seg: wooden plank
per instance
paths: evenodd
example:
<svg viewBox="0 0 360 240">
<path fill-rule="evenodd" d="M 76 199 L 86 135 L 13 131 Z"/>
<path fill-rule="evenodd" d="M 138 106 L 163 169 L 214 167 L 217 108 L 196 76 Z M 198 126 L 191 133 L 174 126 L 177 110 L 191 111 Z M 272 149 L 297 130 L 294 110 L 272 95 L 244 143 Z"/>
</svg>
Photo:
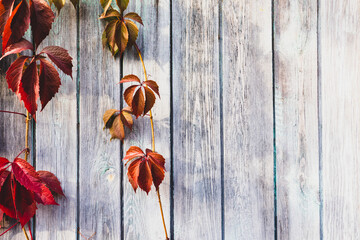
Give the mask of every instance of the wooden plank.
<svg viewBox="0 0 360 240">
<path fill-rule="evenodd" d="M 37 170 L 47 170 L 52 172 L 58 177 L 61 182 L 66 198 L 58 198 L 57 201 L 61 206 L 45 206 L 39 205 L 39 209 L 36 216 L 36 235 L 37 239 L 75 239 L 77 234 L 76 224 L 77 206 L 77 117 L 76 92 L 77 46 L 76 42 L 77 34 L 77 20 L 76 11 L 71 3 L 67 3 L 56 18 L 54 22 L 49 36 L 38 49 L 48 46 L 54 45 L 63 47 L 68 50 L 73 59 L 73 81 L 70 77 L 59 71 L 62 82 L 59 92 L 43 111 L 37 115 L 36 138 L 36 166 Z"/>
<path fill-rule="evenodd" d="M 165 178 L 160 188 L 160 190 L 168 232 L 170 235 L 170 5 L 169 0 L 153 0 L 149 1 L 134 0 L 129 3 L 127 12 L 138 12 L 143 19 L 144 25 L 139 27 L 139 36 L 137 42 L 142 52 L 149 78 L 156 81 L 159 86 L 161 99 L 157 99 L 153 111 L 155 134 L 156 150 L 165 157 L 167 173 Z M 148 196 L 145 192 L 139 190 L 135 193 L 128 180 L 127 174 L 127 169 L 125 166 L 123 183 L 124 185 L 124 239 L 165 239 L 165 235 L 157 196 L 154 185 Z M 129 133 L 124 142 L 124 154 L 130 146 L 138 146 L 144 150 L 147 148 L 151 149 L 151 135 L 150 120 L 148 116 L 134 121 L 133 132 Z M 135 74 L 143 80 L 144 76 L 141 62 L 134 48 L 130 49 L 128 48 L 124 56 L 123 67 L 123 72 L 124 76 L 128 74 Z M 123 87 L 129 86 L 129 83 Z"/>
<path fill-rule="evenodd" d="M 272 75 L 271 14 L 271 2 L 259 0 L 255 1 L 244 1 L 224 1 L 222 10 L 223 52 L 222 61 L 223 71 L 223 131 L 224 153 L 224 183 L 225 239 L 274 239 L 274 220 L 273 147 Z"/>
<path fill-rule="evenodd" d="M 121 232 L 120 173 L 120 143 L 116 142 L 110 142 L 110 135 L 103 128 L 102 117 L 106 110 L 113 108 L 120 108 L 120 88 L 117 84 L 120 80 L 120 62 L 112 57 L 109 51 L 103 50 L 101 38 L 105 23 L 97 18 L 103 13 L 98 1 L 88 0 L 80 3 L 80 105 L 80 174 L 79 172 L 80 196 L 79 202 L 80 211 L 79 222 L 81 233 L 89 238 L 96 231 L 95 239 L 119 239 Z"/>
<path fill-rule="evenodd" d="M 317 69 L 317 2 L 309 0 L 290 1 L 284 0 L 276 2 L 274 6 L 275 26 L 274 42 L 275 52 L 275 95 L 276 149 L 277 217 L 277 230 L 279 239 L 319 239 L 320 228 L 319 201 L 319 155 L 318 146 Z"/>
<path fill-rule="evenodd" d="M 25 117 L 18 115 L 0 113 L 0 156 L 7 158 L 11 161 L 17 156 L 19 152 L 25 148 L 25 130 L 26 124 Z M 0 66 L 1 71 L 0 76 L 1 76 L 0 87 L 0 109 L 2 110 L 13 111 L 23 113 L 27 113 L 22 102 L 20 102 L 16 95 L 8 88 L 5 77 L 5 73 L 8 68 L 11 64 L 14 61 L 15 57 L 8 57 L 1 61 Z M 3 236 L 5 238 L 11 240 L 23 240 L 25 237 L 21 229 L 21 225 L 18 225 Z M 7 228 L 13 225 L 16 221 L 5 217 L 4 221 L 5 220 L 10 220 L 1 222 L 0 223 L 2 227 L 0 230 L 0 234 L 7 230 Z"/>
<path fill-rule="evenodd" d="M 360 177 L 359 173 L 360 149 L 360 74 L 359 68 L 360 60 L 360 24 L 359 20 L 360 10 L 360 1 L 329 1 L 321 0 L 320 5 L 320 62 L 321 90 L 322 142 L 321 149 L 323 190 L 322 188 L 323 204 L 322 218 L 323 224 L 323 239 L 360 239 L 360 233 L 360 210 L 359 206 L 360 198 Z"/>
<path fill-rule="evenodd" d="M 219 11 L 218 0 L 199 1 L 174 0 L 172 5 L 173 21 L 172 41 L 173 51 L 173 131 L 174 177 L 174 239 L 221 239 L 221 176 L 220 121 L 219 56 Z"/>
</svg>

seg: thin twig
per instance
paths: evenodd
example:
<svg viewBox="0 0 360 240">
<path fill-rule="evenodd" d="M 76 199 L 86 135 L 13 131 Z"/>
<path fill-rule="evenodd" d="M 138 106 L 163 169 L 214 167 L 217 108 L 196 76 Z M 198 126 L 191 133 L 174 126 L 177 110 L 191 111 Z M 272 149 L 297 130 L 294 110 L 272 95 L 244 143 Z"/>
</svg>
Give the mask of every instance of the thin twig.
<svg viewBox="0 0 360 240">
<path fill-rule="evenodd" d="M 29 124 L 31 119 L 30 116 L 29 112 L 27 110 L 26 121 L 26 129 L 25 144 L 25 148 L 28 149 L 29 149 L 29 127 L 30 129 Z M 27 161 L 29 153 L 29 151 L 26 151 L 25 154 L 25 161 Z"/>
<path fill-rule="evenodd" d="M 26 114 L 21 113 L 17 112 L 10 111 L 0 110 L 0 112 L 5 113 L 13 114 L 20 115 L 24 117 L 27 117 Z"/>
<path fill-rule="evenodd" d="M 0 235 L 1 236 L 3 236 L 5 234 L 17 225 L 19 222 L 17 222 L 14 224 L 9 228 L 1 234 Z"/>
</svg>

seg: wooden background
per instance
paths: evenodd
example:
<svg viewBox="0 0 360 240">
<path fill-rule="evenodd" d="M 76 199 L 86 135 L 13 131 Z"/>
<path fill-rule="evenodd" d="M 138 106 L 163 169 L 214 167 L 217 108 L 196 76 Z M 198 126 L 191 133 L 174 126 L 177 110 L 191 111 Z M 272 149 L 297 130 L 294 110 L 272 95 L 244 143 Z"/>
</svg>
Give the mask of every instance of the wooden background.
<svg viewBox="0 0 360 240">
<path fill-rule="evenodd" d="M 169 234 L 175 240 L 302 239 L 360 239 L 360 60 L 360 2 L 356 0 L 161 0 L 131 0 L 128 10 L 138 12 L 143 18 L 145 27 L 140 27 L 139 47 L 143 50 L 148 72 L 160 85 L 161 100 L 157 101 L 154 111 L 157 150 L 165 156 L 167 172 L 161 191 Z M 119 141 L 109 141 L 109 134 L 102 130 L 102 115 L 106 109 L 123 107 L 119 81 L 122 75 L 132 73 L 142 76 L 141 66 L 134 50 L 127 51 L 123 61 L 113 59 L 109 52 L 102 50 L 101 35 L 105 24 L 97 18 L 102 10 L 97 0 L 81 0 L 77 11 L 68 3 L 57 17 L 50 36 L 43 45 L 59 45 L 69 50 L 74 59 L 74 81 L 62 74 L 63 83 L 60 92 L 39 116 L 33 131 L 33 160 L 37 169 L 51 170 L 60 178 L 67 198 L 59 200 L 61 207 L 40 207 L 33 225 L 35 237 L 39 240 L 62 240 L 83 239 L 76 230 L 88 237 L 95 233 L 92 239 L 163 240 L 164 236 L 156 194 L 153 190 L 147 197 L 143 191 L 135 194 L 127 180 L 126 171 L 120 162 L 129 145 L 139 145 L 143 148 L 152 146 L 148 119 L 138 120 L 122 146 Z M 24 130 L 24 118 L 0 114 L 0 155 L 11 159 L 23 148 Z M 23 107 L 6 85 L 4 73 L 9 64 L 9 60 L 2 62 L 2 71 L 0 108 L 25 112 Z M 5 235 L 4 239 L 24 239 L 23 232 L 18 228 Z"/>
</svg>

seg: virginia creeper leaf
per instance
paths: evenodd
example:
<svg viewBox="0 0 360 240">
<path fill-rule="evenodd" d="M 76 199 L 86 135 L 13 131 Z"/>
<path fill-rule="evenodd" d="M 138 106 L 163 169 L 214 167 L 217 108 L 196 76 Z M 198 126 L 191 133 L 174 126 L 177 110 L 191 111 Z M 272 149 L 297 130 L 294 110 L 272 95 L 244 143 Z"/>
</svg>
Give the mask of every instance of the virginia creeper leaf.
<svg viewBox="0 0 360 240">
<path fill-rule="evenodd" d="M 29 27 L 30 21 L 30 12 L 28 4 L 26 0 L 22 0 L 16 7 L 9 18 L 5 25 L 3 35 L 2 50 L 3 54 L 6 48 L 12 44 L 17 42 L 22 38 Z"/>
<path fill-rule="evenodd" d="M 13 189 L 11 185 L 12 183 L 11 178 L 12 180 L 12 174 L 8 174 L 3 185 L 2 186 L 0 193 L 1 198 L 0 199 L 0 209 L 8 216 L 12 218 L 16 218 L 16 213 L 14 203 L 14 198 L 13 200 L 14 193 Z"/>
<path fill-rule="evenodd" d="M 118 6 L 122 12 L 126 10 L 127 6 L 128 6 L 129 0 L 116 0 L 116 2 Z"/>
<path fill-rule="evenodd" d="M 116 44 L 115 39 L 116 27 L 119 23 L 119 21 L 115 20 L 110 22 L 106 25 L 105 31 L 106 35 L 106 36 L 108 43 L 113 55 L 115 55 L 115 46 Z"/>
<path fill-rule="evenodd" d="M 111 139 L 117 138 L 121 140 L 121 141 L 125 138 L 125 134 L 124 125 L 128 127 L 131 131 L 133 123 L 133 120 L 131 116 L 131 108 L 127 107 L 120 111 L 119 111 L 115 109 L 111 109 L 106 111 L 103 117 L 104 124 L 104 128 L 110 129 Z"/>
<path fill-rule="evenodd" d="M 102 7 L 104 10 L 103 16 L 104 15 L 105 15 L 109 7 L 111 6 L 112 0 L 100 0 L 100 3 Z"/>
<path fill-rule="evenodd" d="M 37 209 L 36 204 L 34 197 L 34 193 L 28 190 L 24 187 L 17 181 L 15 179 L 14 183 L 15 199 L 15 206 L 17 218 L 18 218 L 22 227 L 28 222 L 29 222 L 31 218 L 35 215 L 36 209 Z"/>
<path fill-rule="evenodd" d="M 34 118 L 37 110 L 37 100 L 39 97 L 39 79 L 36 61 L 36 59 L 33 59 L 30 64 L 25 70 L 22 77 L 19 87 L 19 93 L 21 97 L 21 99 L 24 103 L 25 107 L 31 114 Z"/>
<path fill-rule="evenodd" d="M 45 205 L 59 205 L 55 200 L 51 192 L 48 187 L 43 184 L 41 188 L 41 193 L 34 193 L 34 200 L 38 203 Z"/>
<path fill-rule="evenodd" d="M 59 13 L 61 9 L 62 9 L 66 2 L 66 0 L 51 0 L 53 4 L 54 4 L 58 11 Z"/>
<path fill-rule="evenodd" d="M 10 163 L 8 159 L 0 157 L 0 170 L 1 170 L 5 167 Z"/>
<path fill-rule="evenodd" d="M 65 196 L 61 187 L 60 181 L 58 179 L 53 173 L 46 171 L 40 171 L 36 172 L 38 173 L 41 179 L 46 185 L 50 190 L 60 195 Z"/>
<path fill-rule="evenodd" d="M 151 88 L 145 87 L 144 86 L 145 94 L 145 99 L 146 97 L 145 106 L 143 112 L 144 115 L 148 113 L 151 110 L 155 103 L 155 94 L 149 89 Z"/>
<path fill-rule="evenodd" d="M 143 113 L 145 105 L 145 100 L 143 92 L 141 88 L 139 88 L 135 93 L 134 97 L 133 98 L 131 106 L 133 111 L 133 113 L 136 117 L 137 118 Z"/>
<path fill-rule="evenodd" d="M 70 76 L 72 79 L 72 69 L 73 65 L 72 62 L 72 58 L 69 54 L 67 50 L 61 47 L 55 46 L 48 46 L 43 49 L 40 54 L 46 53 L 48 56 L 55 65 L 66 74 Z"/>
<path fill-rule="evenodd" d="M 31 21 L 31 25 L 34 42 L 36 47 L 44 40 L 49 33 L 51 29 L 51 27 L 55 17 L 50 7 L 46 2 L 45 0 L 30 0 Z"/>
<path fill-rule="evenodd" d="M 0 33 L 2 34 L 4 30 L 5 25 L 11 13 L 13 6 L 15 0 L 1 0 L 0 3 Z"/>
<path fill-rule="evenodd" d="M 61 80 L 57 71 L 53 65 L 48 61 L 44 59 L 40 59 L 40 69 L 39 84 L 39 88 L 40 98 L 42 106 L 42 111 L 47 104 L 55 95 L 58 91 L 61 84 Z"/>
<path fill-rule="evenodd" d="M 138 14 L 134 12 L 129 12 L 131 13 L 127 13 L 124 17 L 124 18 L 128 18 L 133 20 L 143 25 L 143 23 L 142 19 Z"/>
<path fill-rule="evenodd" d="M 130 106 L 132 105 L 133 96 L 135 91 L 139 86 L 137 85 L 133 85 L 129 87 L 124 91 L 124 99 L 126 103 Z"/>
<path fill-rule="evenodd" d="M 135 192 L 138 186 L 147 193 L 151 190 L 151 186 L 153 182 L 157 190 L 162 182 L 164 178 L 165 174 L 165 160 L 162 155 L 159 154 L 148 149 L 146 151 L 146 155 L 139 147 L 131 146 L 127 152 L 123 160 L 128 162 L 132 161 L 128 169 L 128 174 L 129 181 L 133 187 Z"/>
<path fill-rule="evenodd" d="M 139 32 L 138 28 L 135 23 L 129 20 L 125 20 L 125 22 L 128 32 L 128 45 L 133 45 L 135 43 L 138 36 L 138 32 Z"/>
<path fill-rule="evenodd" d="M 25 64 L 29 57 L 25 56 L 21 56 L 13 62 L 7 71 L 6 74 L 5 78 L 6 78 L 8 85 L 8 86 L 14 93 L 18 94 L 19 86 L 20 82 L 22 78 Z"/>
<path fill-rule="evenodd" d="M 22 38 L 19 42 L 13 44 L 7 47 L 4 52 L 5 53 L 0 59 L 0 60 L 7 56 L 12 54 L 16 54 L 26 50 L 33 50 L 33 44 L 31 43 L 27 40 Z"/>
<path fill-rule="evenodd" d="M 117 10 L 113 9 L 109 9 L 104 15 L 100 16 L 100 19 L 105 19 L 103 20 L 109 21 L 118 20 L 116 19 L 121 18 L 121 15 Z"/>
<path fill-rule="evenodd" d="M 29 163 L 22 159 L 18 158 L 16 158 L 12 164 L 12 170 L 14 174 L 15 177 L 19 183 L 27 189 L 34 192 L 41 192 L 42 185 L 41 179 L 37 172 L 35 170 Z"/>
<path fill-rule="evenodd" d="M 132 75 L 127 75 L 122 78 L 120 82 L 121 83 L 132 82 L 136 82 L 141 83 L 140 79 L 135 75 L 131 74 Z"/>
<path fill-rule="evenodd" d="M 128 43 L 129 37 L 128 29 L 127 28 L 124 22 L 120 21 L 116 26 L 115 37 L 115 41 L 117 46 L 119 47 L 120 55 L 122 55 L 125 50 Z"/>
<path fill-rule="evenodd" d="M 150 88 L 160 97 L 159 90 L 159 88 L 156 82 L 152 80 L 149 80 L 145 81 L 142 83 Z"/>
</svg>

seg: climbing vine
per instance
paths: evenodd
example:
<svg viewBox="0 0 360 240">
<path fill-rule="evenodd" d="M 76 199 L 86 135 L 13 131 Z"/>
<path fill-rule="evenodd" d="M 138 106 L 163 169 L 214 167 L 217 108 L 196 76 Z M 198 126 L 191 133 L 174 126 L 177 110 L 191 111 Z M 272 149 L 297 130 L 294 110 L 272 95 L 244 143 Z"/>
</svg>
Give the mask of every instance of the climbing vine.
<svg viewBox="0 0 360 240">
<path fill-rule="evenodd" d="M 111 135 L 111 139 L 117 138 L 123 141 L 125 137 L 125 126 L 131 130 L 133 123 L 133 119 L 132 114 L 136 119 L 149 116 L 152 136 L 152 150 L 148 149 L 144 152 L 139 146 L 131 146 L 127 151 L 123 160 L 126 166 L 129 164 L 127 174 L 129 181 L 135 192 L 139 188 L 149 194 L 151 187 L 154 184 L 157 193 L 166 239 L 169 239 L 168 236 L 164 218 L 162 204 L 160 194 L 160 186 L 165 176 L 165 160 L 163 156 L 155 151 L 155 139 L 152 109 L 156 101 L 156 97 L 160 97 L 159 91 L 159 87 L 155 81 L 149 80 L 141 52 L 136 42 L 139 30 L 135 22 L 143 24 L 141 17 L 135 12 L 124 13 L 130 0 L 115 0 L 118 10 L 112 7 L 112 0 L 99 0 L 104 11 L 100 18 L 106 21 L 106 25 L 102 37 L 104 46 L 108 48 L 114 56 L 122 56 L 127 47 L 134 47 L 138 53 L 144 74 L 144 80 L 140 80 L 140 78 L 133 74 L 125 76 L 121 79 L 120 83 L 134 83 L 125 90 L 123 96 L 127 106 L 121 110 L 113 109 L 106 111 L 103 117 L 105 128 L 109 129 Z"/>
<path fill-rule="evenodd" d="M 29 236 L 25 228 L 26 223 L 29 227 L 29 232 L 32 240 L 31 228 L 29 222 L 36 212 L 37 204 L 50 205 L 58 205 L 53 196 L 58 195 L 64 195 L 59 181 L 55 175 L 47 171 L 36 171 L 27 160 L 30 152 L 29 145 L 29 131 L 31 119 L 36 119 L 36 113 L 38 109 L 38 99 L 41 103 L 42 111 L 59 90 L 61 83 L 59 74 L 55 66 L 72 78 L 72 59 L 66 50 L 58 46 L 46 46 L 41 50 L 37 49 L 44 39 L 49 35 L 55 16 L 49 4 L 43 0 L 0 0 L 0 32 L 2 36 L 2 59 L 12 54 L 17 54 L 17 58 L 12 62 L 6 73 L 6 79 L 8 86 L 19 98 L 23 103 L 27 113 L 22 113 L 0 110 L 1 114 L 15 114 L 25 116 L 25 145 L 23 150 L 16 156 L 12 162 L 5 158 L 0 158 L 0 221 L 4 215 L 17 220 L 15 224 L 6 231 L 2 235 L 19 223 L 21 224 L 25 237 L 29 240 Z M 25 34 L 30 27 L 32 39 L 24 39 Z M 50 1 L 56 5 L 59 1 L 54 0 Z M 24 155 L 24 159 L 19 156 Z"/>
</svg>

